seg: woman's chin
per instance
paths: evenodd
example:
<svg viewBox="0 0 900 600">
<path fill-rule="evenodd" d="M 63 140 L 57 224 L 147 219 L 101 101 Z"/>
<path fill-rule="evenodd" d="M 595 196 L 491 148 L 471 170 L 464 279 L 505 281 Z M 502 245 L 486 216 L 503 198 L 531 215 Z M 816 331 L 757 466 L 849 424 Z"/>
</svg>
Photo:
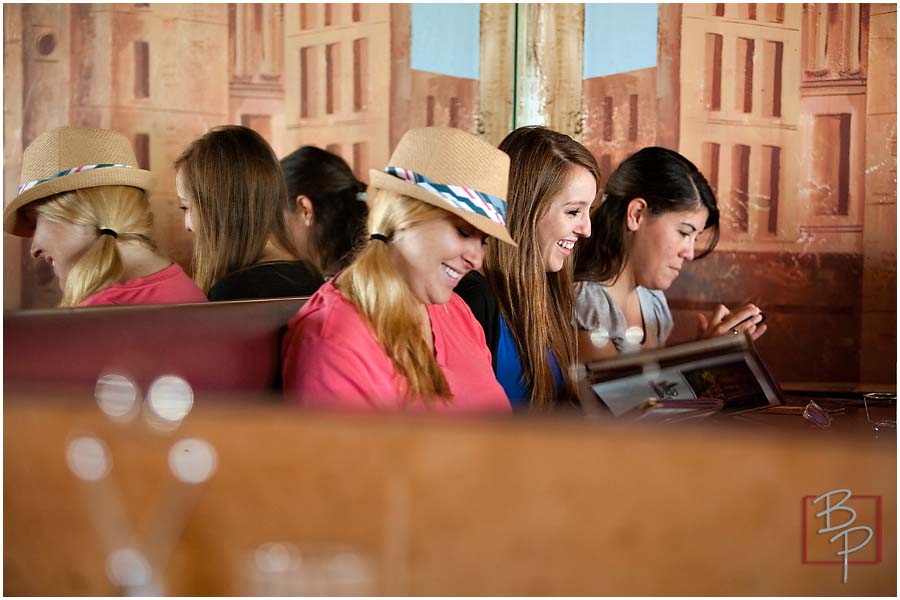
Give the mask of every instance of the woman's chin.
<svg viewBox="0 0 900 600">
<path fill-rule="evenodd" d="M 666 277 L 662 277 L 644 282 L 640 282 L 637 284 L 649 290 L 662 291 L 664 292 L 669 289 L 677 278 L 677 276 L 672 278 Z"/>
</svg>

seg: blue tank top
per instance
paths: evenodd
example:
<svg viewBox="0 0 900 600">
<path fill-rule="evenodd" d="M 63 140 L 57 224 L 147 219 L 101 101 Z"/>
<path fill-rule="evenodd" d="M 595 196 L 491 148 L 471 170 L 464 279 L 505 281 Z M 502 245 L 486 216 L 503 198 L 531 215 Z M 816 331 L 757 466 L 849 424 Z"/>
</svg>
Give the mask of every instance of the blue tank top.
<svg viewBox="0 0 900 600">
<path fill-rule="evenodd" d="M 526 408 L 528 404 L 530 392 L 524 377 L 521 361 L 513 336 L 502 314 L 499 317 L 499 339 L 497 349 L 497 379 L 505 391 L 514 409 Z M 563 377 L 557 361 L 552 352 L 548 348 L 547 355 L 553 376 L 557 398 L 561 394 L 563 387 Z"/>
</svg>

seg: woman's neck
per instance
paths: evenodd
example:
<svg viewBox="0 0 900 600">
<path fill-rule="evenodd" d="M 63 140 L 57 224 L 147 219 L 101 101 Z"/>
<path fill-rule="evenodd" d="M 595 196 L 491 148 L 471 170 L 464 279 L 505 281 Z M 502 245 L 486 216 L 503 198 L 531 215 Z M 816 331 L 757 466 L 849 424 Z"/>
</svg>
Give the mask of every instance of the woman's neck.
<svg viewBox="0 0 900 600">
<path fill-rule="evenodd" d="M 154 274 L 164 269 L 170 265 L 171 261 L 157 254 L 147 246 L 138 240 L 117 241 L 118 250 L 123 264 L 123 281 Z"/>
<path fill-rule="evenodd" d="M 268 240 L 262 250 L 255 264 L 270 262 L 283 261 L 294 261 L 298 258 L 281 248 L 272 241 Z"/>
<path fill-rule="evenodd" d="M 637 284 L 635 280 L 634 274 L 627 261 L 617 278 L 612 282 L 604 282 L 609 294 L 619 307 L 624 307 L 630 303 L 628 302 L 636 296 Z"/>
</svg>

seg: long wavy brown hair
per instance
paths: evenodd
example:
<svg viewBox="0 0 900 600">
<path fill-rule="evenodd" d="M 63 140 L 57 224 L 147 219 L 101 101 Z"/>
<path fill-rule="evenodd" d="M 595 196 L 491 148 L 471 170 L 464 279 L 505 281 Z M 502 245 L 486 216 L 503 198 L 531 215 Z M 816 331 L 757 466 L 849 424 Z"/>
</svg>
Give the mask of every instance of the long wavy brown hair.
<svg viewBox="0 0 900 600">
<path fill-rule="evenodd" d="M 191 206 L 194 229 L 193 276 L 199 287 L 207 292 L 221 278 L 227 274 L 256 263 L 269 241 L 297 259 L 299 255 L 287 231 L 282 208 L 287 203 L 287 192 L 279 161 L 268 143 L 256 132 L 246 127 L 230 125 L 215 128 L 192 142 L 175 161 L 176 172 L 180 173 Z"/>
<path fill-rule="evenodd" d="M 498 147 L 510 156 L 507 220 L 508 229 L 518 248 L 490 239 L 486 247 L 483 266 L 484 274 L 497 297 L 500 309 L 516 342 L 526 382 L 530 389 L 530 406 L 535 409 L 545 409 L 552 405 L 557 396 L 552 372 L 546 354 L 548 350 L 553 353 L 561 369 L 565 387 L 561 400 L 572 401 L 575 396 L 575 386 L 569 370 L 575 359 L 575 333 L 572 325 L 575 305 L 571 263 L 567 262 L 561 271 L 549 274 L 545 270 L 538 237 L 538 224 L 545 217 L 554 198 L 561 193 L 568 182 L 574 167 L 581 167 L 591 173 L 600 188 L 600 174 L 596 160 L 586 148 L 568 136 L 543 127 L 529 126 L 513 130 Z"/>
</svg>

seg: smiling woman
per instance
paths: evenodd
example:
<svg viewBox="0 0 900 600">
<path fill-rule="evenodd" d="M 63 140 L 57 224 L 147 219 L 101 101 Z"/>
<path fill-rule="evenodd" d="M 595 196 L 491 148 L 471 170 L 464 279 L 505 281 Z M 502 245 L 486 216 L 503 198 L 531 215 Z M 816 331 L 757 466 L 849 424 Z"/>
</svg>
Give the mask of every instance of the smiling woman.
<svg viewBox="0 0 900 600">
<path fill-rule="evenodd" d="M 361 410 L 406 408 L 442 412 L 509 412 L 509 404 L 491 369 L 489 352 L 480 327 L 471 312 L 453 290 L 465 274 L 482 266 L 483 242 L 488 235 L 513 245 L 505 226 L 507 174 L 510 166 L 507 155 L 468 133 L 456 129 L 433 127 L 409 130 L 400 141 L 384 171 L 371 170 L 370 208 L 368 220 L 369 239 L 349 265 L 313 295 L 290 322 L 283 344 L 283 378 L 287 397 L 302 406 Z"/>
<path fill-rule="evenodd" d="M 152 174 L 138 167 L 128 140 L 117 132 L 101 129 L 62 127 L 47 132 L 37 138 L 24 152 L 21 182 L 16 198 L 4 210 L 4 230 L 19 237 L 32 237 L 31 254 L 34 259 L 46 261 L 53 269 L 63 293 L 61 307 L 118 304 L 180 303 L 206 301 L 206 297 L 178 266 L 157 253 L 151 235 L 152 219 L 146 193 L 152 182 Z"/>
<path fill-rule="evenodd" d="M 470 306 L 481 324 L 487 338 L 497 376 L 514 406 L 543 409 L 574 400 L 574 387 L 569 371 L 575 357 L 575 341 L 571 325 L 574 309 L 570 256 L 578 241 L 591 235 L 590 210 L 596 199 L 600 176 L 596 161 L 589 151 L 569 136 L 541 127 L 529 127 L 514 130 L 500 143 L 500 148 L 509 154 L 511 163 L 509 187 L 509 229 L 519 248 L 489 242 L 485 253 L 484 276 L 473 272 L 460 287 L 460 294 Z"/>
</svg>

